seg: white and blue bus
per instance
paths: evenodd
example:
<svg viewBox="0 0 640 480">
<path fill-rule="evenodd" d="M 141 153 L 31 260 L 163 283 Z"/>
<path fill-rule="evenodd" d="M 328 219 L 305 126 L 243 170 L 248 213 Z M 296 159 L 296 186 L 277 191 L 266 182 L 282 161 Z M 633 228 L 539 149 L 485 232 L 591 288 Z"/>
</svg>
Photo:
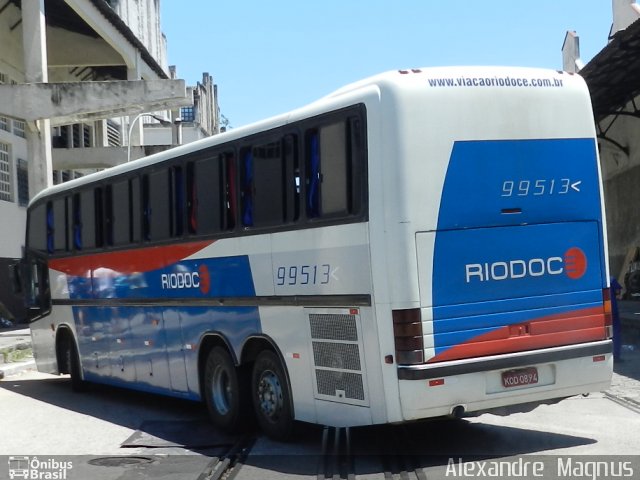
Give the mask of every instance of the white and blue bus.
<svg viewBox="0 0 640 480">
<path fill-rule="evenodd" d="M 602 187 L 589 94 L 580 76 L 548 70 L 511 68 L 429 68 L 389 72 L 352 84 L 302 109 L 46 189 L 30 202 L 24 262 L 36 361 L 41 372 L 70 373 L 74 388 L 95 382 L 206 402 L 215 426 L 234 431 L 253 415 L 266 434 L 285 439 L 295 421 L 341 426 L 398 423 L 431 417 L 529 409 L 536 405 L 607 388 L 612 374 L 611 324 Z"/>
</svg>

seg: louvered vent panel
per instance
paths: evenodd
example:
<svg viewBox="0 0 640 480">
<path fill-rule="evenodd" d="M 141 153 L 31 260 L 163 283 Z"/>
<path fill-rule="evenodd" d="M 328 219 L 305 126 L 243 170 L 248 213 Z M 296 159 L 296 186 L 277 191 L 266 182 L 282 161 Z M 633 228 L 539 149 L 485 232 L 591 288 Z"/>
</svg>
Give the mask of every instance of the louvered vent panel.
<svg viewBox="0 0 640 480">
<path fill-rule="evenodd" d="M 367 405 L 365 389 L 365 376 L 363 371 L 362 348 L 359 332 L 359 317 L 343 310 L 335 313 L 310 313 L 309 318 L 311 334 L 317 398 L 352 404 L 361 405 Z"/>
<path fill-rule="evenodd" d="M 322 342 L 313 341 L 314 364 L 318 367 L 326 367 L 336 369 L 343 369 L 361 371 L 359 352 L 358 344 L 349 344 Z"/>
<path fill-rule="evenodd" d="M 313 339 L 339 340 L 346 341 L 358 341 L 358 336 L 355 315 L 327 314 L 310 314 L 311 335 Z"/>
<path fill-rule="evenodd" d="M 365 400 L 363 384 L 362 379 L 362 375 L 353 373 L 324 370 L 318 369 L 316 373 L 318 388 L 318 393 L 322 395 L 335 396 L 339 398 L 343 398 L 357 400 Z M 344 391 L 344 398 L 342 396 Z"/>
</svg>

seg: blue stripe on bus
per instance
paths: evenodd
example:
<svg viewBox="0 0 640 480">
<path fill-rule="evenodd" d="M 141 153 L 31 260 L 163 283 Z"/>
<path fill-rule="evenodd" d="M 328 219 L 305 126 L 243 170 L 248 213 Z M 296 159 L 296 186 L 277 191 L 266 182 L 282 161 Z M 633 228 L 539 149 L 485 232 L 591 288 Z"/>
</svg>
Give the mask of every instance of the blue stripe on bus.
<svg viewBox="0 0 640 480">
<path fill-rule="evenodd" d="M 439 318 L 434 324 L 434 332 L 436 336 L 451 332 L 460 332 L 465 338 L 461 341 L 466 341 L 470 336 L 465 335 L 464 331 L 469 331 L 480 328 L 491 328 L 497 326 L 527 322 L 545 316 L 566 313 L 581 309 L 602 306 L 602 295 L 600 291 L 600 299 L 591 303 L 576 305 L 575 304 L 530 310 L 526 309 L 515 310 L 510 312 L 488 313 L 475 313 L 471 315 L 456 317 Z M 493 302 L 487 302 L 489 306 Z"/>
<path fill-rule="evenodd" d="M 80 354 L 86 379 L 116 385 L 126 386 L 143 391 L 167 394 L 184 398 L 199 399 L 198 354 L 203 335 L 207 333 L 221 334 L 226 340 L 237 358 L 247 337 L 262 333 L 258 307 L 181 307 L 177 308 L 141 307 L 73 307 Z M 175 381 L 185 384 L 186 388 L 176 388 Z"/>
</svg>

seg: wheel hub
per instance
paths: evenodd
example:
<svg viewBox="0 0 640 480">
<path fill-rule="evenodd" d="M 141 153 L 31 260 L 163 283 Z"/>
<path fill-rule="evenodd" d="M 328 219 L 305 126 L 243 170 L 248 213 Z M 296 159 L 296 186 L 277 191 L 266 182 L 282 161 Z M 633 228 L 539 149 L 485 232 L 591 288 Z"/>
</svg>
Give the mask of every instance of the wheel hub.
<svg viewBox="0 0 640 480">
<path fill-rule="evenodd" d="M 261 376 L 258 387 L 258 397 L 260 406 L 263 413 L 268 417 L 272 419 L 276 418 L 282 409 L 283 403 L 283 397 L 282 388 L 278 378 L 272 371 L 265 371 Z"/>
<path fill-rule="evenodd" d="M 218 365 L 213 372 L 212 391 L 212 399 L 216 409 L 220 415 L 226 415 L 230 410 L 231 387 L 230 385 L 229 378 L 224 368 Z"/>
</svg>

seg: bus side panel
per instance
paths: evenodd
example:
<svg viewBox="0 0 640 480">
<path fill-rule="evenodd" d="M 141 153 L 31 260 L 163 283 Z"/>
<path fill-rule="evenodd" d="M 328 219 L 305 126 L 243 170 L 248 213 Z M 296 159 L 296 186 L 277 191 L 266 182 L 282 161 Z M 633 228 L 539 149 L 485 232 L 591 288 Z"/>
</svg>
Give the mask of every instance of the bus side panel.
<svg viewBox="0 0 640 480">
<path fill-rule="evenodd" d="M 224 335 L 238 358 L 245 337 L 261 332 L 257 307 L 204 307 L 191 314 L 189 308 L 178 308 L 171 302 L 188 304 L 191 299 L 211 297 L 216 298 L 232 297 L 251 298 L 255 296 L 249 257 L 244 255 L 215 258 L 208 257 L 196 258 L 211 242 L 196 243 L 83 256 L 50 261 L 53 269 L 57 269 L 56 286 L 63 280 L 66 285 L 56 287 L 59 291 L 54 301 L 107 303 L 116 299 L 122 306 L 73 306 L 72 310 L 84 375 L 87 380 L 126 386 L 146 391 L 199 398 L 200 393 L 197 369 L 197 348 L 205 332 L 216 332 Z M 150 306 L 136 306 L 138 302 L 152 303 Z M 191 370 L 185 381 L 185 369 Z"/>
</svg>

